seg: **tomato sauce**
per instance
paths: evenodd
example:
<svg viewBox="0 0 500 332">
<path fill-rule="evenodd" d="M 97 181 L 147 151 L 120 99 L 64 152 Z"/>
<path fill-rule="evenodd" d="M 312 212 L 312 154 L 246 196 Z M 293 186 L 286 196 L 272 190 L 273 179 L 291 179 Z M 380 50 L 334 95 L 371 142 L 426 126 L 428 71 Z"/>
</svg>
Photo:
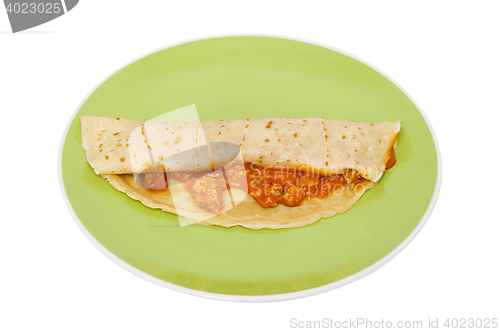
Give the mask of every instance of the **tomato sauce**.
<svg viewBox="0 0 500 332">
<path fill-rule="evenodd" d="M 151 193 L 164 193 L 168 187 L 168 180 L 175 180 L 181 182 L 198 207 L 215 214 L 220 214 L 224 209 L 222 198 L 223 191 L 231 188 L 244 190 L 254 197 L 263 207 L 275 207 L 279 203 L 289 206 L 300 206 L 304 200 L 327 197 L 337 190 L 341 190 L 347 183 L 354 184 L 362 180 L 356 172 L 327 176 L 311 173 L 307 171 L 298 170 L 294 167 L 273 168 L 257 166 L 248 164 L 236 164 L 214 172 L 207 171 L 203 172 L 181 172 L 163 173 L 163 165 L 151 166 L 137 176 L 139 185 Z"/>
<path fill-rule="evenodd" d="M 393 147 L 391 148 L 389 160 L 386 163 L 386 169 L 390 169 L 391 168 L 396 164 L 396 160 Z"/>
<path fill-rule="evenodd" d="M 206 175 L 188 181 L 183 184 L 184 188 L 190 195 L 197 206 L 202 209 L 217 215 L 221 214 L 224 209 L 224 204 L 222 200 L 222 191 L 227 189 L 226 183 L 223 178 L 219 178 L 215 176 Z"/>
<path fill-rule="evenodd" d="M 165 192 L 168 187 L 168 183 L 167 178 L 162 165 L 160 164 L 154 166 L 150 166 L 141 172 L 143 173 L 138 174 L 136 180 L 138 185 L 146 190 L 151 193 L 160 193 Z"/>
<path fill-rule="evenodd" d="M 304 200 L 315 198 L 325 198 L 335 191 L 340 189 L 348 183 L 344 174 L 328 176 L 324 176 L 301 171 L 293 167 L 276 168 L 262 167 L 247 164 L 245 165 L 248 187 L 248 192 L 264 207 L 275 207 L 279 203 L 289 206 L 296 206 L 301 205 Z"/>
</svg>

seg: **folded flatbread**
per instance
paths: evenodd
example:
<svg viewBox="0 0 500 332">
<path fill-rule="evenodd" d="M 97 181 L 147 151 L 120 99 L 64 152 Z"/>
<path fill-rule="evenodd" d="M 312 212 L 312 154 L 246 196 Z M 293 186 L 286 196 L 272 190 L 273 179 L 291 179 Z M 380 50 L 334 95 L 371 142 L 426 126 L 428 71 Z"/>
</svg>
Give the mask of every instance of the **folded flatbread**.
<svg viewBox="0 0 500 332">
<path fill-rule="evenodd" d="M 191 123 L 166 123 L 91 116 L 81 116 L 82 142 L 89 165 L 112 186 L 149 207 L 180 215 L 191 221 L 202 224 L 226 226 L 240 225 L 254 229 L 300 227 L 347 210 L 369 189 L 375 186 L 386 170 L 395 163 L 394 151 L 400 127 L 400 122 L 363 123 L 317 118 L 279 118 L 207 121 Z M 215 205 L 205 206 L 198 187 L 204 190 L 210 185 L 209 194 L 218 199 Z M 333 192 L 312 194 L 312 188 L 323 188 L 323 184 L 336 188 Z M 147 174 L 165 174 L 164 182 Z M 306 193 L 298 194 L 297 189 L 306 188 Z M 234 178 L 237 169 L 242 177 Z M 157 187 L 150 187 L 152 180 Z"/>
</svg>

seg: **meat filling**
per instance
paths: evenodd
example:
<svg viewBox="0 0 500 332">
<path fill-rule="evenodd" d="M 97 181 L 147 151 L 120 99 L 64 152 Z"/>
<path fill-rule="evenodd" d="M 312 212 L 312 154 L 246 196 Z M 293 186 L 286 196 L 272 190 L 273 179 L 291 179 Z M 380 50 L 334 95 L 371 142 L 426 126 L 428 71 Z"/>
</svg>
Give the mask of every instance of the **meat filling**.
<svg viewBox="0 0 500 332">
<path fill-rule="evenodd" d="M 327 197 L 346 186 L 354 186 L 365 181 L 355 170 L 350 169 L 342 174 L 330 175 L 315 174 L 314 171 L 298 169 L 293 167 L 274 168 L 257 166 L 246 162 L 246 164 L 236 164 L 226 168 L 224 177 L 222 171 L 216 172 L 177 172 L 165 174 L 162 165 L 150 166 L 138 176 L 138 185 L 152 193 L 164 192 L 168 186 L 167 178 L 183 183 L 184 188 L 190 195 L 197 207 L 217 215 L 224 211 L 224 204 L 222 200 L 223 191 L 230 188 L 245 190 L 251 195 L 264 207 L 276 207 L 278 203 L 291 207 L 300 205 L 306 200 Z M 386 166 L 388 170 L 397 162 L 392 149 Z"/>
</svg>

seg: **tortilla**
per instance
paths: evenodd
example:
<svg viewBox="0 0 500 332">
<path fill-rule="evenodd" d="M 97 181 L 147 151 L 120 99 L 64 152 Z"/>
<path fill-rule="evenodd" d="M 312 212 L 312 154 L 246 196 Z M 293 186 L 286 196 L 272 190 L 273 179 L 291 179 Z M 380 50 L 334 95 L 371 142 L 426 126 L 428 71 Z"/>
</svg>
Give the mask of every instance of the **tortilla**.
<svg viewBox="0 0 500 332">
<path fill-rule="evenodd" d="M 369 189 L 374 187 L 384 173 L 396 143 L 400 126 L 399 122 L 362 123 L 318 118 L 297 119 L 284 118 L 207 121 L 192 123 L 167 123 L 87 116 L 81 116 L 82 142 L 89 163 L 110 185 L 149 207 L 180 215 L 193 222 L 208 225 L 230 226 L 239 225 L 255 229 L 268 228 L 273 229 L 305 226 L 323 218 L 330 217 L 346 211 Z M 217 172 L 218 169 L 228 171 L 228 165 L 235 161 L 273 169 L 294 168 L 305 168 L 322 177 L 348 177 L 352 172 L 358 180 L 351 182 L 327 197 L 305 199 L 300 206 L 285 206 L 283 202 L 274 207 L 264 207 L 246 191 L 232 187 L 223 191 L 220 198 L 224 206 L 218 213 L 200 208 L 181 185 L 176 185 L 175 179 L 168 179 L 168 189 L 157 193 L 144 189 L 135 176 L 149 167 L 161 165 L 167 175 L 173 172 Z"/>
<path fill-rule="evenodd" d="M 153 194 L 146 191 L 137 185 L 133 175 L 101 175 L 105 180 L 116 189 L 139 201 L 149 207 L 180 215 L 192 222 L 204 225 L 214 225 L 228 227 L 239 225 L 250 229 L 274 229 L 302 227 L 313 223 L 323 218 L 331 217 L 349 210 L 356 201 L 369 189 L 374 187 L 375 183 L 368 181 L 364 182 L 357 190 L 342 190 L 323 199 L 313 199 L 306 201 L 301 206 L 291 207 L 280 204 L 274 208 L 264 208 L 251 196 L 238 189 L 231 189 L 238 195 L 245 195 L 243 201 L 234 207 L 217 216 L 210 215 L 205 220 L 206 215 L 188 207 L 181 208 L 173 202 L 172 195 L 170 189 L 163 193 Z M 187 196 L 185 202 L 191 202 Z"/>
<path fill-rule="evenodd" d="M 329 174 L 340 174 L 351 168 L 368 180 L 378 181 L 382 175 L 391 149 L 395 144 L 400 127 L 400 122 L 362 123 L 318 118 L 308 119 L 280 118 L 212 121 L 193 123 L 166 123 L 88 116 L 81 116 L 82 142 L 89 162 L 97 174 L 129 174 L 138 173 L 147 166 L 157 163 L 162 163 L 167 171 L 193 171 L 210 170 L 210 165 L 206 163 L 198 165 L 194 157 L 178 163 L 165 163 L 165 159 L 176 154 L 203 146 L 210 142 L 231 142 L 239 145 L 245 161 L 264 166 L 278 166 L 282 167 L 304 165 Z M 135 148 L 130 152 L 131 144 Z M 131 136 L 138 137 L 131 141 Z"/>
</svg>

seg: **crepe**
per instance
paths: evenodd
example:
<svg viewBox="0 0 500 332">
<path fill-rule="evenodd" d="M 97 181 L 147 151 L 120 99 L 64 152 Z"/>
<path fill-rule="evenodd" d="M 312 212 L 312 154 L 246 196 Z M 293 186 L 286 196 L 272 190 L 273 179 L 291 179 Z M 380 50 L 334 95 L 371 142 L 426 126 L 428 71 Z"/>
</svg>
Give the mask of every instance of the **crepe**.
<svg viewBox="0 0 500 332">
<path fill-rule="evenodd" d="M 264 208 L 251 196 L 245 194 L 243 201 L 234 207 L 217 216 L 203 214 L 191 208 L 180 208 L 173 200 L 170 191 L 160 195 L 147 192 L 136 184 L 133 175 L 101 175 L 105 180 L 116 189 L 141 202 L 148 207 L 160 209 L 164 211 L 180 215 L 194 223 L 205 225 L 214 225 L 228 227 L 239 225 L 250 229 L 274 229 L 302 227 L 313 223 L 323 218 L 331 217 L 349 210 L 356 201 L 369 189 L 374 187 L 375 183 L 367 181 L 356 190 L 342 192 L 338 195 L 334 194 L 323 199 L 313 199 L 306 201 L 301 206 L 291 207 L 279 204 L 274 208 Z M 243 193 L 243 191 L 233 188 L 232 191 Z M 186 202 L 190 202 L 186 196 Z"/>
<path fill-rule="evenodd" d="M 363 123 L 317 118 L 281 118 L 205 121 L 193 123 L 167 123 L 89 116 L 81 116 L 82 142 L 89 165 L 112 186 L 150 207 L 180 215 L 191 221 L 203 224 L 225 226 L 240 225 L 251 228 L 282 228 L 303 226 L 347 210 L 369 189 L 374 187 L 383 174 L 396 146 L 400 122 Z M 338 193 L 330 194 L 326 197 L 306 199 L 298 206 L 285 206 L 286 202 L 272 207 L 264 207 L 248 193 L 251 189 L 228 185 L 230 190 L 224 190 L 220 197 L 223 207 L 214 214 L 199 208 L 180 185 L 175 185 L 175 179 L 168 179 L 168 189 L 158 193 L 141 187 L 137 175 L 149 167 L 161 166 L 167 175 L 177 172 L 203 172 L 202 175 L 215 172 L 219 169 L 227 173 L 229 165 L 236 162 L 274 169 L 306 169 L 317 177 L 346 177 L 347 182 Z"/>
</svg>

